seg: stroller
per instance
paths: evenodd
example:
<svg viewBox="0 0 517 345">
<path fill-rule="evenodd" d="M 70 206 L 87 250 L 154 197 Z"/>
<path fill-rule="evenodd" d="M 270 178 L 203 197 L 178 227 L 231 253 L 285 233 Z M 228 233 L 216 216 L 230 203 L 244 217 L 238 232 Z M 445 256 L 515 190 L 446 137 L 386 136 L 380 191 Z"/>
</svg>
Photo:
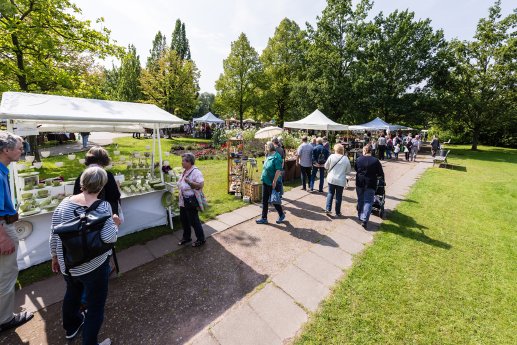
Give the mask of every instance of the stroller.
<svg viewBox="0 0 517 345">
<path fill-rule="evenodd" d="M 385 194 L 385 187 L 386 185 L 384 179 L 379 177 L 377 181 L 377 186 L 374 197 L 374 201 L 372 205 L 372 213 L 377 212 L 377 215 L 381 218 L 385 217 L 384 216 Z"/>
</svg>

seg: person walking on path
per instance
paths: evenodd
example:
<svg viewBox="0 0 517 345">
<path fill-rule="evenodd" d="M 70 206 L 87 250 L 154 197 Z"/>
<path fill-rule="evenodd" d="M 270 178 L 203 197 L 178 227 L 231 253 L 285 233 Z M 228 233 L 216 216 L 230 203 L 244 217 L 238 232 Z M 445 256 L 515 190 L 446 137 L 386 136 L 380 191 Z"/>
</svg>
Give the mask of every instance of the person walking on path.
<svg viewBox="0 0 517 345">
<path fill-rule="evenodd" d="M 300 165 L 301 169 L 302 189 L 306 191 L 308 186 L 310 188 L 311 177 L 312 161 L 312 157 L 313 147 L 310 143 L 309 145 L 307 136 L 302 136 L 302 144 L 298 147 L 296 155 L 297 157 L 297 163 Z"/>
<path fill-rule="evenodd" d="M 88 140 L 91 133 L 89 132 L 80 132 L 80 133 L 82 140 L 82 148 L 85 149 L 87 148 L 88 144 Z"/>
<path fill-rule="evenodd" d="M 377 186 L 378 177 L 384 179 L 384 174 L 382 166 L 379 160 L 371 155 L 371 147 L 368 145 L 363 148 L 363 155 L 357 159 L 355 163 L 356 177 L 356 191 L 358 200 L 357 207 L 358 217 L 364 229 L 367 229 L 367 225 L 371 212 L 375 193 Z"/>
<path fill-rule="evenodd" d="M 410 134 L 405 138 L 404 145 L 405 160 L 408 161 L 409 161 L 410 157 L 410 155 L 413 143 L 412 142 L 412 138 Z"/>
<path fill-rule="evenodd" d="M 316 176 L 319 170 L 319 188 L 318 190 L 320 193 L 323 192 L 324 180 L 325 174 L 325 170 L 324 166 L 330 154 L 328 150 L 324 148 L 323 144 L 323 140 L 320 136 L 317 140 L 317 144 L 314 148 L 312 154 L 312 171 L 310 183 L 310 190 L 314 192 L 314 187 Z"/>
<path fill-rule="evenodd" d="M 262 184 L 262 214 L 261 218 L 256 220 L 256 224 L 267 224 L 268 222 L 267 218 L 268 206 L 273 190 L 280 192 L 278 183 L 282 170 L 282 160 L 279 153 L 277 152 L 273 143 L 269 141 L 266 145 L 267 155 L 266 159 L 264 163 L 261 178 Z M 280 203 L 272 203 L 278 213 L 279 217 L 276 222 L 278 224 L 282 223 L 285 218 L 285 213 L 284 213 Z"/>
<path fill-rule="evenodd" d="M 200 221 L 198 212 L 199 208 L 199 199 L 195 193 L 201 191 L 204 185 L 204 178 L 200 170 L 195 165 L 195 157 L 192 153 L 188 152 L 182 155 L 182 166 L 184 170 L 178 183 L 180 214 L 180 219 L 183 229 L 183 233 L 182 240 L 177 244 L 184 245 L 192 241 L 191 236 L 191 228 L 193 228 L 197 239 L 192 245 L 194 247 L 202 246 L 205 242 L 205 235 Z"/>
<path fill-rule="evenodd" d="M 386 147 L 386 155 L 387 159 L 392 159 L 392 154 L 394 147 L 393 142 L 393 138 L 389 137 L 387 140 Z"/>
<path fill-rule="evenodd" d="M 348 157 L 344 155 L 344 146 L 340 144 L 336 144 L 334 147 L 334 154 L 330 155 L 324 166 L 327 171 L 328 190 L 325 210 L 327 214 L 330 214 L 332 210 L 332 202 L 335 195 L 335 212 L 336 216 L 341 216 L 341 210 L 342 194 L 347 182 L 346 177 L 351 171 L 351 166 Z"/>
<path fill-rule="evenodd" d="M 23 152 L 23 138 L 8 132 L 0 132 L 0 238 L 0 333 L 6 330 L 18 327 L 33 318 L 33 314 L 28 312 L 14 313 L 14 306 L 15 286 L 18 274 L 17 253 L 19 242 L 15 227 L 14 222 L 18 220 L 18 214 L 12 202 L 9 181 L 9 171 L 8 167 L 11 162 L 15 162 L 19 160 Z"/>
<path fill-rule="evenodd" d="M 418 135 L 416 135 L 411 141 L 410 159 L 412 162 L 416 161 L 416 157 L 421 145 L 420 136 Z"/>
<path fill-rule="evenodd" d="M 432 155 L 433 159 L 436 155 L 436 154 L 440 148 L 440 143 L 438 138 L 435 134 L 431 142 L 431 147 Z"/>
<path fill-rule="evenodd" d="M 386 134 L 381 134 L 381 135 L 378 140 L 378 153 L 380 161 L 385 159 L 385 155 L 387 142 L 385 135 Z"/>
<path fill-rule="evenodd" d="M 104 319 L 105 305 L 108 293 L 108 281 L 110 272 L 109 257 L 112 253 L 111 249 L 82 264 L 68 269 L 65 265 L 63 246 L 59 235 L 52 233 L 49 240 L 51 259 L 51 268 L 54 273 L 61 272 L 66 283 L 66 290 L 62 305 L 63 323 L 66 339 L 71 340 L 77 336 L 82 327 L 82 345 L 98 345 L 98 335 Z M 92 167 L 85 170 L 81 176 L 81 185 L 82 193 L 64 199 L 55 210 L 52 219 L 52 228 L 77 217 L 76 210 L 81 209 L 86 209 L 99 200 L 99 194 L 107 182 L 107 173 L 100 167 Z M 118 229 L 112 218 L 108 218 L 101 229 L 100 235 L 103 243 L 116 243 Z M 102 213 L 112 213 L 111 206 L 107 201 L 102 201 L 96 209 Z M 85 291 L 88 308 L 87 312 L 80 312 L 82 292 Z M 107 345 L 112 343 L 108 337 L 100 345 Z"/>
</svg>

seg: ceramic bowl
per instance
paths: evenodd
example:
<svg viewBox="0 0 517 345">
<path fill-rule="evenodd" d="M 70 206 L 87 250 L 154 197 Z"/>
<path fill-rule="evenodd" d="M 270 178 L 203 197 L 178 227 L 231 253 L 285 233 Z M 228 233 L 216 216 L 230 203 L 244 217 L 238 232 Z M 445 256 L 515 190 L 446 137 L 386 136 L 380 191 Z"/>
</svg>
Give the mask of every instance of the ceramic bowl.
<svg viewBox="0 0 517 345">
<path fill-rule="evenodd" d="M 79 159 L 79 163 L 82 164 L 86 163 L 85 162 L 85 160 L 86 159 L 83 158 Z"/>
<path fill-rule="evenodd" d="M 68 157 L 69 160 L 74 160 L 76 157 L 76 155 L 74 154 L 69 154 Z"/>
<path fill-rule="evenodd" d="M 55 162 L 55 166 L 60 168 L 61 167 L 62 167 L 64 163 L 62 162 Z"/>
<path fill-rule="evenodd" d="M 44 158 L 46 158 L 50 156 L 50 151 L 40 151 L 40 155 Z"/>
<path fill-rule="evenodd" d="M 26 161 L 30 163 L 32 163 L 34 161 L 35 157 L 36 156 L 32 156 L 26 155 L 25 158 Z"/>
<path fill-rule="evenodd" d="M 39 169 L 42 167 L 42 162 L 34 162 L 33 164 L 34 168 Z"/>
</svg>

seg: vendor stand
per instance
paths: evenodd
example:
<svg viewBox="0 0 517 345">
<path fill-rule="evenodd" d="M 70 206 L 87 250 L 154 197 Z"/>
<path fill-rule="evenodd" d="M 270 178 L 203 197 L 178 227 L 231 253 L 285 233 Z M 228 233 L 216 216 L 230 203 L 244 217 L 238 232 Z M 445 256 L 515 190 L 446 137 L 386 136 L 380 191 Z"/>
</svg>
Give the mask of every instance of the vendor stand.
<svg viewBox="0 0 517 345">
<path fill-rule="evenodd" d="M 143 127 L 153 127 L 153 146 L 147 148 L 148 152 L 134 154 L 126 163 L 132 167 L 132 174 L 126 183 L 122 182 L 122 193 L 121 204 L 125 220 L 119 229 L 119 236 L 161 225 L 167 224 L 167 209 L 162 206 L 166 187 L 162 168 L 161 142 L 158 135 L 161 127 L 185 124 L 187 122 L 151 104 L 145 104 L 87 99 L 59 96 L 12 92 L 4 92 L 0 106 L 0 118 L 7 119 L 7 130 L 22 135 L 34 135 L 39 133 L 38 127 L 46 126 L 49 131 L 53 127 L 62 127 L 64 132 L 75 126 L 86 131 L 104 130 L 108 128 L 112 131 L 143 131 Z M 72 181 L 64 182 L 48 180 L 41 184 L 37 170 L 19 174 L 20 164 L 12 163 L 10 167 L 10 186 L 13 203 L 20 211 L 20 221 L 14 224 L 21 240 L 18 255 L 18 267 L 23 269 L 50 259 L 48 244 L 52 211 L 63 197 L 72 193 L 73 189 Z M 41 168 L 41 162 L 33 162 L 32 156 L 25 160 L 33 164 L 28 170 Z M 60 165 L 69 164 L 66 160 L 75 161 L 75 154 L 64 158 Z M 158 167 L 159 176 L 155 176 L 155 162 Z M 119 175 L 115 178 L 120 181 L 125 181 L 124 177 Z M 44 159 L 49 155 L 42 150 L 41 155 Z"/>
</svg>

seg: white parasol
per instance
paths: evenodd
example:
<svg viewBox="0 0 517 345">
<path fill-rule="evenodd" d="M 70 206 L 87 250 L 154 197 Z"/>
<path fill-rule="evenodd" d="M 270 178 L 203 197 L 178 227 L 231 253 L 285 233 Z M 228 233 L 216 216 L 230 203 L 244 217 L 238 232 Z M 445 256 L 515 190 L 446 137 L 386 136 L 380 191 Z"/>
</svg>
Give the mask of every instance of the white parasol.
<svg viewBox="0 0 517 345">
<path fill-rule="evenodd" d="M 279 127 L 273 126 L 269 126 L 271 127 L 266 127 L 257 131 L 255 134 L 255 138 L 258 139 L 269 139 L 273 137 L 274 136 L 280 135 L 283 131 L 283 129 Z"/>
</svg>

